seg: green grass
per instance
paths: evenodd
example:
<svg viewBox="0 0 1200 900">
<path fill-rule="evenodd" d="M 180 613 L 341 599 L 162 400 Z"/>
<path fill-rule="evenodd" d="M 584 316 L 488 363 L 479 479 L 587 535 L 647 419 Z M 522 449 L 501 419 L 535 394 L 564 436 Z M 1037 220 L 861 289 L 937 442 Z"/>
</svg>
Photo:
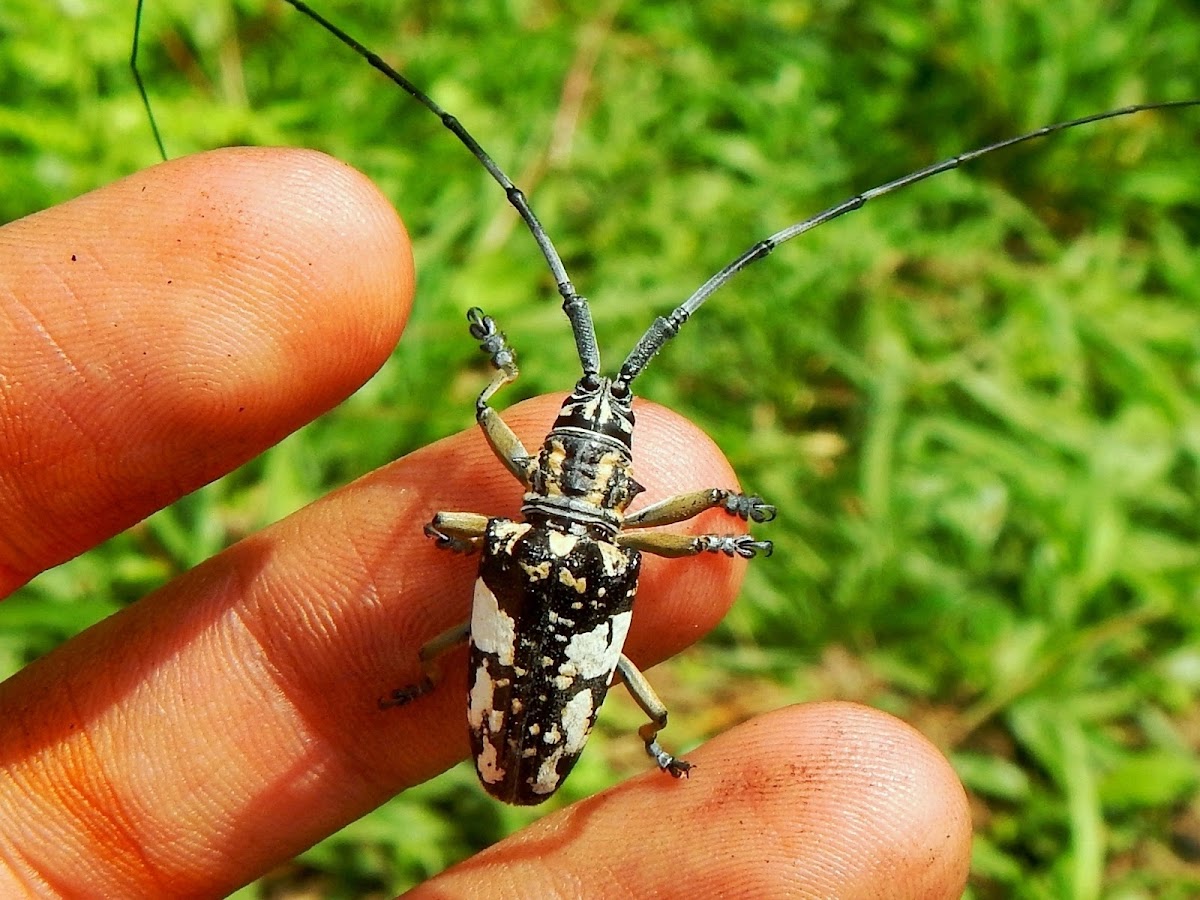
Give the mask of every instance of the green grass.
<svg viewBox="0 0 1200 900">
<path fill-rule="evenodd" d="M 746 486 L 779 504 L 775 557 L 754 565 L 740 604 L 707 643 L 653 674 L 672 711 L 672 741 L 687 744 L 768 707 L 825 696 L 863 700 L 909 719 L 944 747 L 971 791 L 977 827 L 972 897 L 1187 897 L 1199 892 L 1200 490 L 1200 112 L 1113 121 L 1000 155 L 893 196 L 785 246 L 720 292 L 639 382 L 641 394 L 695 418 L 729 454 Z M 765 3 L 554 4 L 520 0 L 505 4 L 325 4 L 327 11 L 454 111 L 529 194 L 593 309 L 607 359 L 628 349 L 654 312 L 668 309 L 757 238 L 859 191 L 948 155 L 1049 122 L 1141 100 L 1200 95 L 1200 12 L 1168 1 Z M 482 365 L 462 326 L 463 308 L 478 301 L 502 322 L 522 355 L 522 379 L 509 397 L 567 389 L 574 351 L 539 254 L 485 173 L 428 114 L 280 2 L 149 0 L 144 61 L 170 155 L 238 142 L 319 147 L 368 172 L 394 201 L 413 233 L 420 275 L 418 305 L 398 358 L 345 404 L 236 473 L 28 586 L 0 607 L 0 668 L 8 672 L 180 570 L 361 473 L 469 423 Z M 126 66 L 133 4 L 9 2 L 0 11 L 0 219 L 11 219 L 155 162 L 157 153 Z M 486 801 L 461 767 L 355 823 L 276 875 L 274 883 L 315 883 L 330 897 L 399 890 L 516 828 L 529 816 Z M 637 714 L 617 699 L 563 797 L 564 803 L 645 766 L 628 732 Z"/>
</svg>

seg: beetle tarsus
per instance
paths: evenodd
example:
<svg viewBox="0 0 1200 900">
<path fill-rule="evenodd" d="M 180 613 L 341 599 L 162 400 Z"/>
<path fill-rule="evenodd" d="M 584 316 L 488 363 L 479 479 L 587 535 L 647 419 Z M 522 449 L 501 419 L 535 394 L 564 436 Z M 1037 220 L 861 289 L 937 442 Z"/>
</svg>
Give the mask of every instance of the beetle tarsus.
<svg viewBox="0 0 1200 900">
<path fill-rule="evenodd" d="M 475 552 L 478 548 L 477 544 L 471 540 L 448 535 L 437 529 L 431 521 L 424 526 L 424 534 L 433 539 L 439 549 L 445 549 L 456 553 L 467 554 Z"/>
<path fill-rule="evenodd" d="M 753 539 L 751 535 L 703 535 L 696 538 L 701 552 L 723 553 L 729 557 L 738 556 L 747 559 L 753 558 L 760 554 L 770 556 L 773 551 L 773 542 Z"/>
<path fill-rule="evenodd" d="M 390 709 L 406 705 L 432 691 L 436 685 L 431 677 L 426 676 L 419 683 L 395 690 L 386 696 L 379 698 L 378 705 L 381 710 Z"/>
<path fill-rule="evenodd" d="M 481 350 L 489 355 L 491 363 L 497 370 L 516 376 L 515 354 L 508 344 L 506 334 L 499 330 L 494 319 L 486 314 L 479 307 L 472 307 L 467 313 L 470 335 L 480 342 L 479 346 Z"/>
<path fill-rule="evenodd" d="M 646 752 L 653 758 L 660 769 L 675 778 L 687 777 L 693 765 L 682 759 L 674 756 L 663 749 L 656 739 L 653 739 L 646 744 Z"/>
<path fill-rule="evenodd" d="M 725 497 L 722 506 L 729 513 L 737 516 L 744 520 L 760 523 L 773 521 L 778 513 L 775 506 L 768 504 L 759 496 L 728 492 Z"/>
</svg>

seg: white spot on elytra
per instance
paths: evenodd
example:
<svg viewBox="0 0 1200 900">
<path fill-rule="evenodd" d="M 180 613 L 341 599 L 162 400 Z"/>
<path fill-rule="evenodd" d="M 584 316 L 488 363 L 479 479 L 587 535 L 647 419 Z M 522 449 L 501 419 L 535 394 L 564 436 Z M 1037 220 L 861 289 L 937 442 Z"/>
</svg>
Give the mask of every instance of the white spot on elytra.
<svg viewBox="0 0 1200 900">
<path fill-rule="evenodd" d="M 561 674 L 571 673 L 583 678 L 593 678 L 605 675 L 611 676 L 618 660 L 632 619 L 632 613 L 628 611 L 614 616 L 610 621 L 602 623 L 588 633 L 574 635 L 565 650 L 566 662 L 559 669 Z"/>
<path fill-rule="evenodd" d="M 554 792 L 557 788 L 560 780 L 557 771 L 558 760 L 563 756 L 563 749 L 560 747 L 544 760 L 539 770 L 535 780 L 531 782 L 530 786 L 533 792 L 539 794 L 549 794 Z"/>
<path fill-rule="evenodd" d="M 493 532 L 497 540 L 497 548 L 502 554 L 511 555 L 516 541 L 527 533 L 532 526 L 528 523 L 508 520 L 494 521 Z"/>
<path fill-rule="evenodd" d="M 549 576 L 551 567 L 549 561 L 545 561 L 537 565 L 531 565 L 523 562 L 519 564 L 531 581 L 538 581 L 546 579 Z"/>
<path fill-rule="evenodd" d="M 471 643 L 483 652 L 494 655 L 502 666 L 513 666 L 516 640 L 514 619 L 500 610 L 495 596 L 480 577 L 476 580 L 471 623 Z"/>
<path fill-rule="evenodd" d="M 468 723 L 473 732 L 479 735 L 483 735 L 483 720 L 494 704 L 494 683 L 490 675 L 484 667 L 479 667 L 475 673 L 475 681 L 469 693 L 468 716 Z"/>
<path fill-rule="evenodd" d="M 499 782 L 504 778 L 504 769 L 499 763 L 497 753 L 494 746 L 489 742 L 485 740 L 480 753 L 476 759 L 476 767 L 480 778 L 484 783 L 493 784 Z"/>
<path fill-rule="evenodd" d="M 575 755 L 580 753 L 587 739 L 591 724 L 591 718 L 594 710 L 592 693 L 588 688 L 579 692 L 564 706 L 561 719 L 566 735 L 565 751 L 569 754 Z"/>
</svg>

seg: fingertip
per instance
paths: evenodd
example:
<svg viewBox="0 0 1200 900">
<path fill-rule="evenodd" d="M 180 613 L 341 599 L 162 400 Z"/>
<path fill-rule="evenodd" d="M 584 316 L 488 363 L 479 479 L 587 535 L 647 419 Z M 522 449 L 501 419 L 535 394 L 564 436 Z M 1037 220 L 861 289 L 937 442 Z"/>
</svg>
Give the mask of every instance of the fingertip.
<svg viewBox="0 0 1200 900">
<path fill-rule="evenodd" d="M 777 889 L 802 895 L 848 897 L 885 895 L 896 898 L 956 898 L 961 896 L 969 868 L 971 826 L 965 791 L 945 756 L 922 734 L 899 718 L 860 704 L 832 701 L 788 707 L 755 719 L 714 739 L 693 755 L 712 782 L 705 787 L 722 802 L 743 797 L 763 830 L 782 836 L 777 846 Z M 746 855 L 761 849 L 758 831 L 731 832 L 730 843 L 741 843 Z"/>
<path fill-rule="evenodd" d="M 85 207 L 80 217 L 124 214 L 128 224 L 122 248 L 101 247 L 104 257 L 126 255 L 140 314 L 183 340 L 188 336 L 179 319 L 213 317 L 217 321 L 194 341 L 180 341 L 195 358 L 225 359 L 231 366 L 244 366 L 243 375 L 302 370 L 328 405 L 359 385 L 389 357 L 407 320 L 414 289 L 413 261 L 407 234 L 391 204 L 365 175 L 326 154 L 302 149 L 240 147 L 211 151 L 166 162 L 75 201 Z"/>
<path fill-rule="evenodd" d="M 0 331 L 6 343 L 0 418 L 10 426 L 0 434 L 0 501 L 9 522 L 0 544 L 0 594 L 113 534 L 179 497 L 236 467 L 348 396 L 386 361 L 405 322 L 412 297 L 413 271 L 407 236 L 391 205 L 365 177 L 332 158 L 311 151 L 235 148 L 186 157 L 156 166 L 0 229 Z"/>
<path fill-rule="evenodd" d="M 946 759 L 914 729 L 883 712 L 848 703 L 821 703 L 782 709 L 738 726 L 688 755 L 695 766 L 689 779 L 675 780 L 653 771 L 552 815 L 423 886 L 429 890 L 482 897 L 503 895 L 508 885 L 523 884 L 531 894 L 550 895 L 569 885 L 582 885 L 578 897 L 610 896 L 617 887 L 630 895 L 713 896 L 888 897 L 897 900 L 935 900 L 961 897 L 969 865 L 970 831 L 965 795 Z"/>
</svg>

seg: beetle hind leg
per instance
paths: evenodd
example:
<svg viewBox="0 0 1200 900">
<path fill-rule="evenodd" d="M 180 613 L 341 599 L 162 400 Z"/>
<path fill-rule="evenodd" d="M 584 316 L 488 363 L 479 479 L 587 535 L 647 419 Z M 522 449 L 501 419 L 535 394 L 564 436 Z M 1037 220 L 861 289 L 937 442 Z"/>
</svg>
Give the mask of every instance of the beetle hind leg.
<svg viewBox="0 0 1200 900">
<path fill-rule="evenodd" d="M 693 766 L 688 762 L 665 751 L 657 740 L 657 734 L 667 726 L 668 711 L 648 681 L 627 656 L 621 654 L 617 664 L 617 670 L 634 700 L 651 720 L 640 728 L 638 733 L 644 742 L 647 753 L 655 760 L 660 769 L 676 778 L 686 777 Z"/>
<path fill-rule="evenodd" d="M 692 556 L 707 552 L 717 553 L 749 559 L 761 554 L 769 557 L 773 551 L 773 542 L 755 539 L 749 535 L 720 535 L 714 534 L 690 535 L 659 532 L 637 533 L 621 533 L 617 535 L 616 542 L 619 546 L 669 558 Z"/>
</svg>

